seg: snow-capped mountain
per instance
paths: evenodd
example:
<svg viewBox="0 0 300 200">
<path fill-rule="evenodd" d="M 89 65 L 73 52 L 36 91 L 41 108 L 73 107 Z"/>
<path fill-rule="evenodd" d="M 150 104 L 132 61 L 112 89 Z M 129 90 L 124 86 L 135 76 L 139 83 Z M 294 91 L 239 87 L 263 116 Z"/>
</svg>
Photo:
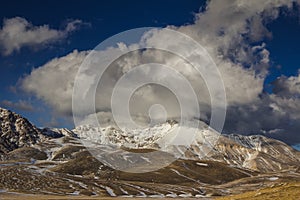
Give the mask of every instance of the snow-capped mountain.
<svg viewBox="0 0 300 200">
<path fill-rule="evenodd" d="M 90 125 L 85 125 L 75 128 L 72 132 L 79 136 L 82 140 L 86 140 L 91 141 L 95 143 L 107 145 L 113 145 L 130 148 L 153 148 L 168 151 L 173 145 L 184 146 L 188 146 L 192 144 L 203 144 L 206 142 L 210 142 L 209 146 L 214 144 L 217 140 L 220 134 L 215 131 L 207 126 L 204 122 L 199 121 L 198 127 L 188 127 L 182 126 L 177 122 L 173 120 L 168 120 L 167 122 L 159 124 L 154 125 L 149 127 L 136 129 L 122 129 L 111 126 L 105 127 L 94 127 Z"/>
<path fill-rule="evenodd" d="M 27 120 L 27 119 L 18 114 L 4 108 L 0 108 L 0 153 L 6 153 L 15 149 L 28 146 L 44 141 L 48 138 L 54 138 L 67 136 L 72 137 L 78 137 L 75 133 L 70 130 L 64 128 L 60 129 L 56 128 L 46 128 L 42 129 L 38 128 Z"/>
<path fill-rule="evenodd" d="M 261 171 L 278 171 L 288 169 L 292 166 L 297 166 L 300 162 L 299 152 L 282 142 L 259 135 L 245 136 L 235 134 L 227 135 L 221 135 L 202 122 L 199 124 L 199 128 L 195 128 L 189 129 L 185 127 L 179 127 L 178 123 L 168 123 L 159 124 L 149 128 L 123 131 L 114 127 L 96 128 L 89 126 L 81 126 L 73 130 L 79 137 L 85 140 L 89 140 L 99 144 L 112 145 L 129 148 L 156 149 L 173 154 L 177 157 L 188 160 L 211 160 L 221 162 L 238 167 Z M 193 139 L 188 146 L 182 144 L 178 145 L 174 144 L 174 139 L 177 135 L 180 128 L 180 134 L 184 134 L 189 131 L 194 133 Z"/>
<path fill-rule="evenodd" d="M 154 148 L 158 146 L 158 141 L 175 130 L 178 126 L 178 124 L 168 122 L 166 123 L 157 125 L 150 127 L 138 129 L 128 129 L 122 130 L 112 126 L 104 127 L 106 128 L 97 127 L 93 127 L 89 125 L 86 125 L 78 127 L 73 130 L 72 131 L 78 135 L 81 139 L 93 141 L 95 143 L 110 145 L 122 146 L 130 148 Z"/>
<path fill-rule="evenodd" d="M 260 188 L 261 184 L 271 187 L 276 183 L 284 182 L 288 180 L 300 180 L 300 153 L 283 142 L 261 136 L 221 135 L 202 122 L 199 123 L 199 127 L 183 127 L 173 120 L 147 128 L 121 130 L 111 126 L 102 128 L 87 125 L 78 127 L 73 130 L 49 128 L 40 129 L 33 125 L 26 119 L 17 114 L 5 109 L 0 109 L 0 121 L 1 125 L 0 134 L 0 195 L 2 189 L 6 191 L 25 192 L 31 194 L 87 195 L 141 197 L 206 197 L 233 194 Z M 131 171 L 140 171 L 145 168 L 150 168 L 158 163 L 153 160 L 164 163 L 167 157 L 175 157 L 176 161 L 152 172 L 137 174 L 116 170 L 108 165 L 102 159 L 96 159 L 84 144 L 86 140 L 91 141 L 95 144 L 101 144 L 101 154 L 110 159 L 116 159 L 138 163 Z M 145 154 L 136 158 L 133 154 L 157 151 L 155 159 Z M 125 153 L 119 153 L 118 148 L 133 153 L 129 156 Z M 115 145 L 117 148 L 110 148 Z"/>
<path fill-rule="evenodd" d="M 221 135 L 218 140 L 213 149 L 204 159 L 217 161 L 226 163 L 232 166 L 236 166 L 242 168 L 264 172 L 287 170 L 293 168 L 295 169 L 300 163 L 300 156 L 299 152 L 295 150 L 291 147 L 283 142 L 265 137 L 260 135 L 245 136 L 233 134 L 231 135 Z M 192 146 L 186 153 L 187 157 L 190 159 L 198 156 L 197 146 Z"/>
<path fill-rule="evenodd" d="M 43 128 L 42 131 L 43 135 L 50 137 L 57 138 L 63 137 L 65 136 L 77 138 L 78 137 L 76 133 L 73 132 L 73 131 L 66 128 Z"/>
<path fill-rule="evenodd" d="M 8 110 L 1 108 L 0 109 L 0 153 L 8 152 L 21 147 L 28 146 L 29 146 L 36 143 L 40 141 L 44 138 L 43 137 L 40 130 L 29 122 L 28 120 L 17 114 Z"/>
<path fill-rule="evenodd" d="M 33 125 L 25 118 L 11 111 L 1 108 L 0 117 L 1 126 L 0 131 L 1 136 L 0 141 L 0 153 L 8 152 L 21 147 L 29 146 L 55 138 L 69 137 L 74 138 L 80 138 L 86 146 L 88 144 L 83 141 L 91 141 L 95 144 L 108 145 L 114 145 L 118 147 L 124 147 L 128 149 L 153 149 L 172 154 L 179 158 L 190 160 L 212 160 L 247 169 L 263 171 L 276 171 L 288 168 L 299 164 L 299 153 L 289 146 L 282 142 L 259 135 L 245 136 L 235 134 L 229 135 L 221 135 L 201 121 L 198 128 L 181 127 L 176 121 L 170 121 L 150 127 L 138 129 L 118 129 L 112 126 L 104 127 L 93 127 L 89 125 L 80 126 L 72 130 L 53 128 L 46 128 L 40 129 Z"/>
</svg>

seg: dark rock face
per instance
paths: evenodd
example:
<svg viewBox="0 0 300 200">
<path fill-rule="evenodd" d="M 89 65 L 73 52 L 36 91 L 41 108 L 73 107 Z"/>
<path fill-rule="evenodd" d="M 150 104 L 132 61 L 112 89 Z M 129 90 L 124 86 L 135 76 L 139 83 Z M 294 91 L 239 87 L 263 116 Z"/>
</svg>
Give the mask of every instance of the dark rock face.
<svg viewBox="0 0 300 200">
<path fill-rule="evenodd" d="M 1 108 L 0 109 L 0 153 L 3 152 L 8 152 L 21 147 L 29 146 L 36 143 L 42 139 L 42 135 L 40 130 L 29 122 L 28 120 L 17 114 L 11 111 Z"/>
</svg>

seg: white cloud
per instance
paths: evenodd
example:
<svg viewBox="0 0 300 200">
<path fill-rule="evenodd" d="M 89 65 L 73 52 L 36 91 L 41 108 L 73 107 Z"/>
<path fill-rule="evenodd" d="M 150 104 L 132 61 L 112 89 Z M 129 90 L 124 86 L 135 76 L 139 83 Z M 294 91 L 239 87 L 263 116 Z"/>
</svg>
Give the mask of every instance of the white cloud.
<svg viewBox="0 0 300 200">
<path fill-rule="evenodd" d="M 60 58 L 56 58 L 50 61 L 41 67 L 35 69 L 27 76 L 23 79 L 20 80 L 21 88 L 25 91 L 31 93 L 35 95 L 39 98 L 43 100 L 48 104 L 52 106 L 57 111 L 64 114 L 70 114 L 71 112 L 72 95 L 74 80 L 76 74 L 85 56 L 90 52 L 86 51 L 79 52 L 75 50 L 66 56 Z"/>
<path fill-rule="evenodd" d="M 291 98 L 281 97 L 274 94 L 268 95 L 264 94 L 261 98 L 251 104 L 247 105 L 239 106 L 229 106 L 227 111 L 227 115 L 224 132 L 229 133 L 252 134 L 264 134 L 268 136 L 283 140 L 290 144 L 299 143 L 300 139 L 299 131 L 300 129 L 300 122 L 299 124 L 300 116 L 300 99 L 295 98 Z"/>
<path fill-rule="evenodd" d="M 25 19 L 20 17 L 15 17 L 8 19 L 4 19 L 2 29 L 0 29 L 0 43 L 1 47 L 0 49 L 4 55 L 8 55 L 15 51 L 19 51 L 24 46 L 30 47 L 34 47 L 52 43 L 65 38 L 71 32 L 77 29 L 82 24 L 82 20 L 77 20 L 71 21 L 67 24 L 64 30 L 60 30 L 52 29 L 47 25 L 36 26 L 29 22 Z"/>
<path fill-rule="evenodd" d="M 274 86 L 273 91 L 276 94 L 280 96 L 288 98 L 295 97 L 300 97 L 300 71 L 299 69 L 298 76 L 289 76 L 291 77 L 282 76 L 278 78 L 274 81 L 273 86 Z"/>
</svg>

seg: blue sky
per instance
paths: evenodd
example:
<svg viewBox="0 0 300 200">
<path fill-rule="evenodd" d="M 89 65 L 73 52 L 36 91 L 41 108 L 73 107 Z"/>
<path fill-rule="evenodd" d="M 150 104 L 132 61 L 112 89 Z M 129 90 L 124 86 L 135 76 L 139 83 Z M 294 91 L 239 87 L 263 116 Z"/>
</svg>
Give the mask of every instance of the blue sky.
<svg viewBox="0 0 300 200">
<path fill-rule="evenodd" d="M 300 31 L 300 23 L 299 10 L 295 8 L 295 13 L 287 13 L 283 14 L 276 20 L 272 22 L 268 25 L 269 29 L 273 31 L 272 32 L 273 37 L 271 40 L 267 40 L 266 42 L 271 53 L 272 67 L 271 72 L 269 76 L 266 81 L 266 84 L 270 83 L 279 76 L 284 75 L 289 76 L 296 75 L 298 71 L 300 65 L 300 61 L 299 57 L 300 53 L 300 37 L 299 39 Z"/>
<path fill-rule="evenodd" d="M 0 99 L 1 105 L 23 115 L 38 126 L 49 126 L 72 127 L 73 123 L 69 118 L 59 114 L 47 101 L 39 96 L 20 89 L 21 80 L 29 74 L 36 68 L 41 66 L 55 58 L 59 58 L 67 55 L 75 50 L 82 51 L 93 49 L 98 44 L 107 38 L 125 30 L 142 27 L 165 27 L 170 24 L 180 28 L 195 23 L 195 14 L 211 10 L 212 14 L 205 15 L 211 18 L 214 9 L 218 11 L 217 6 L 224 6 L 211 3 L 211 7 L 206 8 L 206 2 L 190 0 L 139 1 L 135 0 L 123 1 L 79 1 L 75 2 L 65 1 L 32 1 L 10 1 L 0 6 L 0 20 L 11 19 L 18 17 L 26 20 L 34 26 L 48 25 L 50 29 L 64 31 L 65 36 L 58 40 L 44 43 L 40 45 L 25 45 L 7 54 L 0 54 L 1 81 L 0 90 Z M 300 64 L 300 12 L 296 3 L 290 8 L 276 8 L 265 6 L 266 10 L 270 9 L 277 10 L 280 14 L 272 19 L 266 18 L 261 14 L 263 25 L 268 29 L 269 33 L 253 43 L 249 42 L 250 47 L 263 44 L 265 49 L 269 52 L 268 73 L 263 79 L 264 83 L 263 91 L 258 98 L 262 98 L 264 102 L 272 96 L 261 97 L 264 93 L 273 94 L 274 82 L 278 77 L 297 77 Z M 296 124 L 300 120 L 294 116 L 289 116 L 290 120 L 284 124 L 278 123 L 278 130 L 285 130 L 287 124 Z M 68 32 L 65 27 L 74 20 L 80 20 L 80 25 L 73 30 Z M 274 131 L 277 127 L 267 125 L 257 128 L 261 133 Z M 276 86 L 280 91 L 276 95 L 282 99 L 287 98 L 287 91 L 281 91 L 282 86 L 279 81 Z M 292 136 L 282 136 L 278 133 L 275 137 L 291 143 L 291 139 L 285 139 Z M 241 128 L 228 128 L 228 131 L 242 132 Z M 297 94 L 288 94 L 290 98 L 298 98 Z M 290 133 L 294 135 L 298 127 L 293 128 Z M 231 104 L 232 112 L 236 108 L 237 104 Z M 245 106 L 243 101 L 243 108 L 256 103 L 249 103 Z M 260 115 L 255 112 L 252 117 L 255 121 L 255 115 Z M 228 127 L 232 124 L 229 117 Z M 296 141 L 300 142 L 298 133 Z M 289 82 L 282 78 L 283 83 Z M 4 25 L 2 20 L 1 25 L 2 30 Z"/>
</svg>

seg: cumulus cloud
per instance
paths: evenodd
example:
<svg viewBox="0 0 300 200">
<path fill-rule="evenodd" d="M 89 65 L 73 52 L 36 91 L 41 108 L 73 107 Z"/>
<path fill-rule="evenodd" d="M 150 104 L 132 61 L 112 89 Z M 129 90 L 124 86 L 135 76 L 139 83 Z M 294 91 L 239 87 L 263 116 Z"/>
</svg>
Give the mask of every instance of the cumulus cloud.
<svg viewBox="0 0 300 200">
<path fill-rule="evenodd" d="M 35 47 L 47 44 L 52 43 L 65 38 L 71 32 L 77 29 L 83 22 L 79 20 L 70 21 L 63 30 L 58 30 L 50 28 L 49 25 L 44 25 L 36 26 L 31 23 L 25 19 L 20 17 L 16 17 L 8 19 L 4 19 L 2 29 L 0 29 L 0 41 L 1 47 L 0 49 L 3 55 L 8 55 L 15 51 L 19 51 L 23 47 L 27 46 L 28 47 Z"/>
<path fill-rule="evenodd" d="M 278 77 L 273 83 L 273 92 L 278 95 L 282 97 L 288 97 L 286 98 L 296 97 L 300 98 L 300 71 L 299 69 L 298 76 L 289 76 L 291 77 L 282 76 Z"/>
<path fill-rule="evenodd" d="M 294 1 L 278 0 L 253 1 L 241 0 L 225 0 L 223 1 L 208 1 L 206 10 L 196 15 L 194 24 L 177 27 L 171 26 L 167 27 L 176 30 L 188 35 L 200 43 L 207 50 L 219 69 L 225 86 L 228 107 L 224 133 L 255 134 L 265 134 L 292 143 L 300 142 L 300 138 L 298 133 L 300 116 L 299 83 L 299 76 L 287 77 L 279 77 L 274 83 L 274 94 L 267 94 L 263 92 L 265 79 L 269 72 L 270 60 L 270 53 L 263 39 L 272 37 L 272 33 L 266 27 L 267 22 L 278 17 L 281 8 L 291 9 Z M 201 113 L 201 119 L 209 122 L 210 112 L 210 96 L 204 80 L 187 62 L 169 53 L 155 50 L 144 50 L 142 51 L 135 51 L 119 59 L 112 64 L 101 79 L 105 85 L 100 83 L 95 97 L 98 119 L 104 123 L 112 123 L 111 110 L 111 101 L 112 89 L 120 77 L 138 65 L 151 62 L 164 64 L 170 66 L 185 76 L 190 82 L 197 95 Z M 72 111 L 72 91 L 77 70 L 89 51 L 75 51 L 65 56 L 55 59 L 35 69 L 20 82 L 23 90 L 32 93 L 49 104 L 60 113 L 69 115 Z M 130 104 L 132 114 L 137 121 L 149 120 L 147 111 L 153 104 L 158 103 L 165 106 L 169 118 L 176 118 L 180 113 L 176 99 L 172 93 L 166 91 L 164 87 L 152 85 L 141 88 L 133 95 Z M 179 48 L 176 39 L 171 37 L 165 37 L 163 31 L 154 31 L 150 34 L 145 34 L 142 41 L 152 45 L 162 43 Z M 104 53 L 112 55 L 119 51 L 123 51 L 139 44 L 127 45 L 119 43 L 119 46 L 108 48 Z M 173 79 L 170 74 L 166 74 L 161 71 L 150 69 L 143 71 L 147 74 L 161 78 Z M 98 72 L 93 70 L 85 72 L 84 76 L 91 77 Z M 86 113 L 88 122 L 91 113 Z M 185 99 L 188 101 L 190 97 L 186 95 Z M 194 59 L 192 53 L 189 59 Z M 195 51 L 191 47 L 190 52 Z"/>
<path fill-rule="evenodd" d="M 20 85 L 21 89 L 36 96 L 40 99 L 44 100 L 47 104 L 53 107 L 57 111 L 62 114 L 66 115 L 70 115 L 72 111 L 72 94 L 75 76 L 78 70 L 80 65 L 85 57 L 89 52 L 87 51 L 77 52 L 79 51 L 75 50 L 66 56 L 60 58 L 56 58 L 50 61 L 41 67 L 35 69 L 25 78 L 20 80 Z"/>
<path fill-rule="evenodd" d="M 278 96 L 274 94 L 268 95 L 263 93 L 260 99 L 248 105 L 238 106 L 229 106 L 227 110 L 227 115 L 224 129 L 225 133 L 236 133 L 249 135 L 254 134 L 261 134 L 278 139 L 282 140 L 290 144 L 299 143 L 300 139 L 299 130 L 300 126 L 299 122 L 300 118 L 300 99 L 294 98 L 287 98 Z"/>
</svg>

